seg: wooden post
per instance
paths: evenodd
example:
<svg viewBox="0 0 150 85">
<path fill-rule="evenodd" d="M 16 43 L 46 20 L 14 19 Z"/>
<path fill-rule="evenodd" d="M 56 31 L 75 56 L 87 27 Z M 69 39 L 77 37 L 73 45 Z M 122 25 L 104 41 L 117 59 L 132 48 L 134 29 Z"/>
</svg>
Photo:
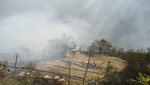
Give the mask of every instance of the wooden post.
<svg viewBox="0 0 150 85">
<path fill-rule="evenodd" d="M 16 54 L 15 66 L 14 71 L 14 77 L 15 79 L 17 68 L 17 66 L 18 54 Z"/>
<path fill-rule="evenodd" d="M 71 68 L 71 62 L 69 58 L 69 70 L 68 81 L 68 85 L 70 85 L 70 80 Z"/>
<path fill-rule="evenodd" d="M 91 50 L 90 50 L 88 62 L 87 66 L 85 71 L 84 78 L 82 85 L 84 85 L 86 77 L 86 76 L 88 69 L 90 61 L 91 55 Z"/>
</svg>

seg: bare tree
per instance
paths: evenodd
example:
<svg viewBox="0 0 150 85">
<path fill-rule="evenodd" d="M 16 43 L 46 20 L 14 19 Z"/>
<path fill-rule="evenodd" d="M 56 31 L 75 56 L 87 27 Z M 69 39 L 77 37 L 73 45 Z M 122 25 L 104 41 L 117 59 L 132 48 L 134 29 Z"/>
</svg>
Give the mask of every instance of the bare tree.
<svg viewBox="0 0 150 85">
<path fill-rule="evenodd" d="M 69 36 L 68 36 L 64 33 L 61 38 L 63 44 L 63 48 L 64 47 L 66 51 L 70 50 L 74 48 L 76 48 L 77 45 L 78 44 L 73 41 L 73 37 Z"/>
</svg>

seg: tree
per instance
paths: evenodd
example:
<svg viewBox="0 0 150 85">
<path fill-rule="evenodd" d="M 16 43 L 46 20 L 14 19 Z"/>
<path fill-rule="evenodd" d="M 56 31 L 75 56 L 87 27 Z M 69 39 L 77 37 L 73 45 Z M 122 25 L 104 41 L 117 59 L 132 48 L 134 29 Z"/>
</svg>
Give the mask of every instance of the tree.
<svg viewBox="0 0 150 85">
<path fill-rule="evenodd" d="M 150 54 L 150 48 L 147 48 L 147 54 Z"/>
<path fill-rule="evenodd" d="M 90 47 L 91 49 L 96 51 L 99 52 L 109 52 L 111 49 L 112 48 L 112 44 L 105 40 L 106 39 L 102 39 L 100 40 L 95 40 L 93 43 L 92 41 L 92 45 Z"/>
<path fill-rule="evenodd" d="M 74 47 L 75 49 L 77 45 L 78 44 L 73 41 L 73 37 L 69 36 L 68 36 L 64 33 L 61 38 L 61 40 L 63 44 L 64 49 L 67 51 L 72 50 Z"/>
</svg>

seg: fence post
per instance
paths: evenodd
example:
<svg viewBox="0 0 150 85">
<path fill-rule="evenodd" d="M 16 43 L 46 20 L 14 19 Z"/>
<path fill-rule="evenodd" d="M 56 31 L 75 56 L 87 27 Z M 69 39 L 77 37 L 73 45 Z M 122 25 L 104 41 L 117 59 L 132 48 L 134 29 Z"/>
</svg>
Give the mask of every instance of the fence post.
<svg viewBox="0 0 150 85">
<path fill-rule="evenodd" d="M 68 81 L 68 85 L 70 85 L 70 80 L 71 68 L 71 60 L 69 58 L 69 70 Z"/>
<path fill-rule="evenodd" d="M 18 54 L 16 54 L 15 66 L 14 71 L 14 79 L 16 75 L 17 66 Z"/>
<path fill-rule="evenodd" d="M 90 61 L 91 55 L 91 51 L 90 49 L 89 56 L 88 63 L 85 71 L 84 78 L 82 85 L 84 85 L 86 77 L 86 76 L 88 69 Z"/>
</svg>

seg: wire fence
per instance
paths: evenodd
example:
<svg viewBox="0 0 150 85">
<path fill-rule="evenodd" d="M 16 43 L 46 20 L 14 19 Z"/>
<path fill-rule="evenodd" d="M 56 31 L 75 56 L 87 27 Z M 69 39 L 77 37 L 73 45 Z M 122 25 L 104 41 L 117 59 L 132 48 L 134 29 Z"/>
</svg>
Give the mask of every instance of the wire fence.
<svg viewBox="0 0 150 85">
<path fill-rule="evenodd" d="M 85 85 L 85 81 L 87 84 L 86 75 L 87 77 L 87 73 L 99 74 L 103 74 L 105 73 L 101 73 L 92 71 L 88 71 L 89 66 L 90 62 L 91 54 L 89 54 L 89 57 L 87 65 L 85 69 L 86 70 L 84 70 L 73 68 L 70 66 L 72 65 L 70 59 L 69 62 L 68 60 L 69 64 L 66 68 L 65 66 L 53 65 L 53 67 L 54 67 L 60 68 L 68 70 L 68 73 L 62 73 L 49 70 L 50 71 L 41 70 L 33 68 L 32 69 L 28 67 L 25 67 L 17 66 L 18 55 L 16 55 L 15 64 L 15 66 L 12 66 L 8 65 L 5 67 L 9 68 L 13 68 L 14 70 L 10 73 L 5 76 L 10 76 L 10 75 L 14 78 L 18 77 L 16 76 L 18 72 L 21 72 L 23 70 L 33 71 L 38 72 L 44 72 L 49 74 L 53 74 L 61 76 L 63 76 L 68 77 L 64 79 L 67 80 L 68 84 L 67 82 L 67 85 L 72 85 L 72 83 L 76 85 L 81 85 L 71 80 L 73 79 L 77 79 L 83 82 L 82 83 L 82 85 L 83 85 Z M 71 75 L 71 71 L 73 70 L 83 72 L 84 72 L 84 76 Z M 35 75 L 34 78 L 36 77 Z M 43 76 L 42 78 L 44 78 Z"/>
</svg>

